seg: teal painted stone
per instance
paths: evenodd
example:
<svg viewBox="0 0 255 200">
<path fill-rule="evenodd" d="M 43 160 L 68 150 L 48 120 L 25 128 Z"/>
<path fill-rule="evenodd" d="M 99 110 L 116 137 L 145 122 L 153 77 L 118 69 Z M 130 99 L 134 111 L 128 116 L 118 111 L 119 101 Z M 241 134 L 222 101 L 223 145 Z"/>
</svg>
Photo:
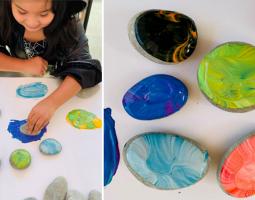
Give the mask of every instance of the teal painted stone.
<svg viewBox="0 0 255 200">
<path fill-rule="evenodd" d="M 58 154 L 62 151 L 62 147 L 60 143 L 57 140 L 53 139 L 47 139 L 43 141 L 42 141 L 39 147 L 41 153 L 45 154 L 46 155 L 54 155 Z"/>
<path fill-rule="evenodd" d="M 154 132 L 150 132 L 135 137 L 131 139 L 125 144 L 123 152 L 124 161 L 131 172 L 137 179 L 146 185 L 158 189 L 169 190 L 187 187 L 194 184 L 204 177 L 207 171 L 209 158 L 208 152 L 202 149 L 194 142 L 187 138 L 172 134 Z"/>
</svg>

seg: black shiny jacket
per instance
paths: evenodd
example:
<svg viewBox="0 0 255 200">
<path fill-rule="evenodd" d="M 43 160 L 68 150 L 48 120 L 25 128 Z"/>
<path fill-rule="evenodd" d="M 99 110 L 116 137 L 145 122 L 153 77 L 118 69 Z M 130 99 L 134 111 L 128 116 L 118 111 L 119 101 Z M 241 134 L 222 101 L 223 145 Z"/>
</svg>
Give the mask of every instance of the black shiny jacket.
<svg viewBox="0 0 255 200">
<path fill-rule="evenodd" d="M 74 77 L 79 83 L 83 89 L 86 88 L 91 87 L 101 82 L 102 78 L 101 65 L 99 61 L 91 58 L 89 51 L 88 40 L 85 35 L 83 27 L 81 23 L 77 23 L 77 33 L 78 43 L 71 48 L 64 51 L 61 49 L 49 58 L 50 57 L 43 57 L 48 61 L 50 74 L 56 77 L 63 78 L 68 75 Z M 0 52 L 1 52 L 7 55 L 19 58 L 24 59 L 26 58 L 23 40 L 24 30 L 18 30 L 14 35 L 14 39 L 12 44 L 6 44 L 5 40 L 0 38 Z"/>
</svg>

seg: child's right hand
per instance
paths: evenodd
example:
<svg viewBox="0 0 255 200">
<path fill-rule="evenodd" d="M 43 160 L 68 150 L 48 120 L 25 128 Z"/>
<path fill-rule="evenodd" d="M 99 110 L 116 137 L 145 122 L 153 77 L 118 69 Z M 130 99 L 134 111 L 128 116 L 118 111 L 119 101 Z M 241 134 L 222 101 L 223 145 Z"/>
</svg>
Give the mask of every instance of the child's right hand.
<svg viewBox="0 0 255 200">
<path fill-rule="evenodd" d="M 25 73 L 27 73 L 31 75 L 42 76 L 45 74 L 48 66 L 48 62 L 42 58 L 38 56 L 32 58 L 31 59 L 25 60 L 24 61 L 24 68 L 23 68 Z"/>
</svg>

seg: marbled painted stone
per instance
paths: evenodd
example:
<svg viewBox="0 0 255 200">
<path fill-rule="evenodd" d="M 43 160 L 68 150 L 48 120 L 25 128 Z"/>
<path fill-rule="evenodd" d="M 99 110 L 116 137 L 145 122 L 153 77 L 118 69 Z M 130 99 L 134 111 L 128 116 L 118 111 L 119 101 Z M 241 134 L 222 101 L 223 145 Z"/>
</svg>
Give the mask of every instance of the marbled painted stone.
<svg viewBox="0 0 255 200">
<path fill-rule="evenodd" d="M 194 184 L 204 177 L 206 171 L 207 173 L 209 156 L 207 151 L 203 150 L 194 142 L 189 139 L 177 135 L 162 133 L 152 132 L 139 135 L 131 139 L 125 144 L 123 152 L 124 160 L 131 173 L 140 181 L 146 185 L 154 188 L 166 190 L 183 188 Z"/>
<path fill-rule="evenodd" d="M 15 150 L 10 156 L 10 159 L 9 160 L 12 167 L 16 169 L 25 169 L 30 165 L 31 161 L 31 156 L 29 152 L 27 150 L 23 149 L 19 149 Z"/>
<path fill-rule="evenodd" d="M 79 191 L 73 190 L 71 190 L 67 192 L 67 195 L 66 200 L 87 200 L 87 198 L 85 198 L 83 194 L 82 195 Z"/>
<path fill-rule="evenodd" d="M 173 76 L 162 74 L 153 75 L 142 80 L 129 89 L 124 96 L 122 102 L 124 107 L 128 114 L 137 119 L 145 120 L 149 120 L 161 118 L 165 117 L 172 114 L 176 112 L 183 107 L 186 102 L 188 98 L 188 90 L 186 86 L 182 82 Z"/>
<path fill-rule="evenodd" d="M 118 141 L 115 129 L 115 122 L 111 116 L 111 110 L 110 108 L 106 108 L 105 110 L 104 108 L 104 186 L 108 185 L 110 183 L 118 168 L 120 157 L 119 149 L 118 145 Z"/>
<path fill-rule="evenodd" d="M 67 114 L 66 119 L 70 124 L 76 128 L 81 129 L 90 129 L 101 128 L 102 124 L 101 119 L 100 119 L 94 114 L 90 112 L 80 109 L 75 109 L 77 110 L 73 110 Z"/>
<path fill-rule="evenodd" d="M 88 200 L 102 200 L 102 196 L 100 192 L 96 190 L 91 190 L 93 191 L 90 191 L 89 195 Z"/>
<path fill-rule="evenodd" d="M 47 188 L 44 194 L 43 200 L 66 200 L 67 191 L 68 189 L 68 185 L 66 179 L 63 177 L 57 177 Z"/>
<path fill-rule="evenodd" d="M 47 139 L 41 142 L 39 148 L 41 153 L 45 154 L 46 155 L 54 155 L 58 154 L 62 151 L 62 147 L 60 143 L 57 140 L 49 138 L 50 139 Z"/>
<path fill-rule="evenodd" d="M 46 85 L 40 82 L 34 82 L 36 83 L 32 83 L 24 85 L 19 86 L 16 91 L 16 94 L 21 97 L 26 98 L 39 98 L 45 96 L 48 91 L 48 89 Z"/>
<path fill-rule="evenodd" d="M 27 143 L 35 141 L 40 140 L 44 134 L 45 134 L 47 130 L 45 126 L 39 133 L 38 133 L 34 135 L 30 135 L 26 133 L 23 132 L 24 126 L 27 122 L 26 120 L 11 120 L 9 123 L 8 127 L 8 131 L 12 136 L 12 137 L 17 139 L 21 141 L 23 143 Z"/>
<path fill-rule="evenodd" d="M 198 72 L 198 80 L 199 86 L 204 95 L 208 98 L 210 102 L 222 109 L 229 111 L 236 112 L 241 112 L 248 111 L 255 108 L 255 81 L 254 83 L 255 76 L 255 47 L 249 44 L 238 42 L 229 42 L 223 44 L 219 46 L 214 49 L 204 57 L 200 64 Z"/>
<path fill-rule="evenodd" d="M 220 185 L 223 190 L 228 194 L 235 197 L 242 198 L 251 196 L 255 194 L 255 137 L 255 133 L 248 135 L 241 139 L 228 150 L 225 154 L 218 168 L 217 178 Z"/>
<path fill-rule="evenodd" d="M 149 59 L 153 61 L 158 63 L 169 64 L 178 63 L 188 58 L 193 52 L 196 46 L 198 36 L 196 27 L 194 21 L 189 17 L 177 12 L 162 10 L 149 10 L 138 14 L 132 18 L 129 24 L 129 37 L 132 43 L 137 50 L 143 55 Z"/>
</svg>

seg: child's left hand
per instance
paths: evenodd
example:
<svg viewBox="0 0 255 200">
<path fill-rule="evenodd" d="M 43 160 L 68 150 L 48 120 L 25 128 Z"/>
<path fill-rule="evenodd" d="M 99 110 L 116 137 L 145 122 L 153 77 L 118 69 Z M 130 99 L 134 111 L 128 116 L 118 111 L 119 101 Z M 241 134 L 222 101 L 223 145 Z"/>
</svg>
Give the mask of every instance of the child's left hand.
<svg viewBox="0 0 255 200">
<path fill-rule="evenodd" d="M 51 118 L 56 110 L 56 107 L 53 102 L 46 98 L 38 103 L 38 104 L 34 106 L 29 115 L 27 121 L 27 127 L 28 133 L 31 133 L 32 135 L 37 133 L 46 126 L 49 122 Z"/>
</svg>

